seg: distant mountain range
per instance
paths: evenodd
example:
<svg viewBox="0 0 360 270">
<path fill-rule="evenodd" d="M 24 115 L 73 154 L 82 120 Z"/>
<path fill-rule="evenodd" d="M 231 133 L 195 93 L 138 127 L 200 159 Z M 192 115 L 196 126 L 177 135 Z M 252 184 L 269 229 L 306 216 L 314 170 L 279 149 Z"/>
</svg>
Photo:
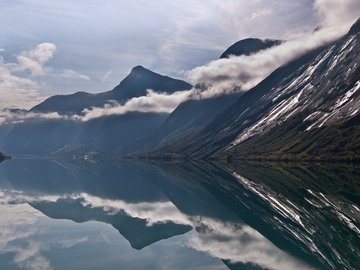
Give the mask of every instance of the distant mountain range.
<svg viewBox="0 0 360 270">
<path fill-rule="evenodd" d="M 360 65 L 360 21 L 357 21 L 346 35 L 333 43 L 311 51 L 276 70 L 256 86 L 248 91 L 229 95 L 222 95 L 207 99 L 194 100 L 190 99 L 180 104 L 171 114 L 152 112 L 130 112 L 119 115 L 100 117 L 86 122 L 61 119 L 37 119 L 25 120 L 20 123 L 3 124 L 0 129 L 0 150 L 11 154 L 26 155 L 93 155 L 105 153 L 115 156 L 127 156 L 148 158 L 221 159 L 233 160 L 240 159 L 285 160 L 360 160 Z M 111 91 L 95 94 L 80 92 L 71 95 L 53 96 L 31 109 L 30 112 L 41 113 L 56 112 L 62 116 L 82 115 L 85 108 L 102 107 L 110 102 L 121 104 L 132 98 L 146 95 L 148 89 L 169 94 L 179 91 L 193 89 L 192 85 L 184 81 L 160 75 L 141 66 L 136 66 L 120 84 Z M 221 58 L 251 54 L 281 44 L 280 40 L 245 39 L 234 44 L 222 54 Z"/>
</svg>

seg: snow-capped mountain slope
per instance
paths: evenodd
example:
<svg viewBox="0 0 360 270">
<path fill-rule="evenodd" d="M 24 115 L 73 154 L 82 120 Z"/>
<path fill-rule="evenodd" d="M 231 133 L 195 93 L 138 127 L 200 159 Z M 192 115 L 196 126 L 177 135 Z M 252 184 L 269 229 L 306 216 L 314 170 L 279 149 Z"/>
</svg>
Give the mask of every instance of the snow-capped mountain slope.
<svg viewBox="0 0 360 270">
<path fill-rule="evenodd" d="M 304 121 L 308 125 L 306 131 L 335 123 L 339 120 L 356 115 L 359 111 L 360 99 L 360 66 L 360 34 L 355 34 L 348 36 L 332 46 L 321 54 L 303 71 L 296 73 L 287 84 L 281 84 L 268 94 L 263 96 L 259 102 L 268 103 L 270 106 L 266 113 L 261 116 L 256 123 L 242 131 L 232 145 L 236 145 L 249 138 L 265 131 L 265 132 L 287 120 L 297 113 L 303 112 L 305 116 Z"/>
<path fill-rule="evenodd" d="M 193 157 L 201 157 L 258 158 L 272 159 L 287 158 L 324 158 L 329 153 L 342 156 L 341 159 L 355 159 L 359 154 L 359 140 L 356 134 L 360 133 L 358 116 L 360 111 L 360 35 L 359 20 L 343 38 L 323 48 L 319 48 L 284 66 L 275 71 L 258 85 L 240 97 L 236 103 L 221 114 L 197 135 L 189 139 L 185 146 L 174 146 L 175 151 Z"/>
</svg>

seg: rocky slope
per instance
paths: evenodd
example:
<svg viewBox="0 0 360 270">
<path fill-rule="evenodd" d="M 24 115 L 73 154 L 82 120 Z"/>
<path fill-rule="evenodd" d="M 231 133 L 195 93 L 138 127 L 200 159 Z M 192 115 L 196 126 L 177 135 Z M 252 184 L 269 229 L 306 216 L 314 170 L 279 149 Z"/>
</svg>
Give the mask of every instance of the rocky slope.
<svg viewBox="0 0 360 270">
<path fill-rule="evenodd" d="M 168 152 L 177 153 L 187 157 L 245 159 L 328 159 L 354 160 L 360 159 L 360 129 L 359 125 L 360 87 L 360 35 L 359 28 L 360 20 L 351 29 L 346 36 L 330 45 L 311 52 L 275 71 L 257 86 L 241 96 L 235 104 L 216 117 L 213 121 L 197 134 L 188 137 L 186 141 L 181 144 L 177 144 L 168 149 L 163 149 L 159 152 Z"/>
</svg>

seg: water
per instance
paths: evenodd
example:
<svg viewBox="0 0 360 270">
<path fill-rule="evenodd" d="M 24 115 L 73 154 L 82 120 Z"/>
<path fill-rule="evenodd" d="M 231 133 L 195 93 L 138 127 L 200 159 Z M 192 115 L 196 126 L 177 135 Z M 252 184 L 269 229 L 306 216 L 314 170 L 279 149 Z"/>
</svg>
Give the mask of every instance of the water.
<svg viewBox="0 0 360 270">
<path fill-rule="evenodd" d="M 184 164 L 151 164 L 127 162 L 103 162 L 67 161 L 32 159 L 15 159 L 0 163 L 0 269 L 81 269 L 279 269 L 359 269 L 360 261 L 360 171 L 357 166 L 294 165 L 257 163 L 220 166 L 208 163 Z"/>
</svg>

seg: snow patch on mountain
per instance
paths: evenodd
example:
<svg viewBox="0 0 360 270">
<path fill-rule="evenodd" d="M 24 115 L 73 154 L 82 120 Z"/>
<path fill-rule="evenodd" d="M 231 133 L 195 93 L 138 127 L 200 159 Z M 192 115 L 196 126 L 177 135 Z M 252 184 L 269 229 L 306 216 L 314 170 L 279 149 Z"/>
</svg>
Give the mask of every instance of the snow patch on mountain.
<svg viewBox="0 0 360 270">
<path fill-rule="evenodd" d="M 360 84 L 358 70 L 359 65 L 357 60 L 360 52 L 359 35 L 348 35 L 337 43 L 331 46 L 322 53 L 310 64 L 302 67 L 293 75 L 286 78 L 270 91 L 262 96 L 260 100 L 262 108 L 267 108 L 258 115 L 251 125 L 242 130 L 235 140 L 231 144 L 229 148 L 231 148 L 254 136 L 268 131 L 278 125 L 283 123 L 301 112 L 305 115 L 303 121 L 309 124 L 305 131 L 309 131 L 315 128 L 319 128 L 353 116 L 359 112 L 360 102 L 360 93 L 359 95 Z M 252 120 L 249 118 L 239 117 L 244 123 Z"/>
</svg>

